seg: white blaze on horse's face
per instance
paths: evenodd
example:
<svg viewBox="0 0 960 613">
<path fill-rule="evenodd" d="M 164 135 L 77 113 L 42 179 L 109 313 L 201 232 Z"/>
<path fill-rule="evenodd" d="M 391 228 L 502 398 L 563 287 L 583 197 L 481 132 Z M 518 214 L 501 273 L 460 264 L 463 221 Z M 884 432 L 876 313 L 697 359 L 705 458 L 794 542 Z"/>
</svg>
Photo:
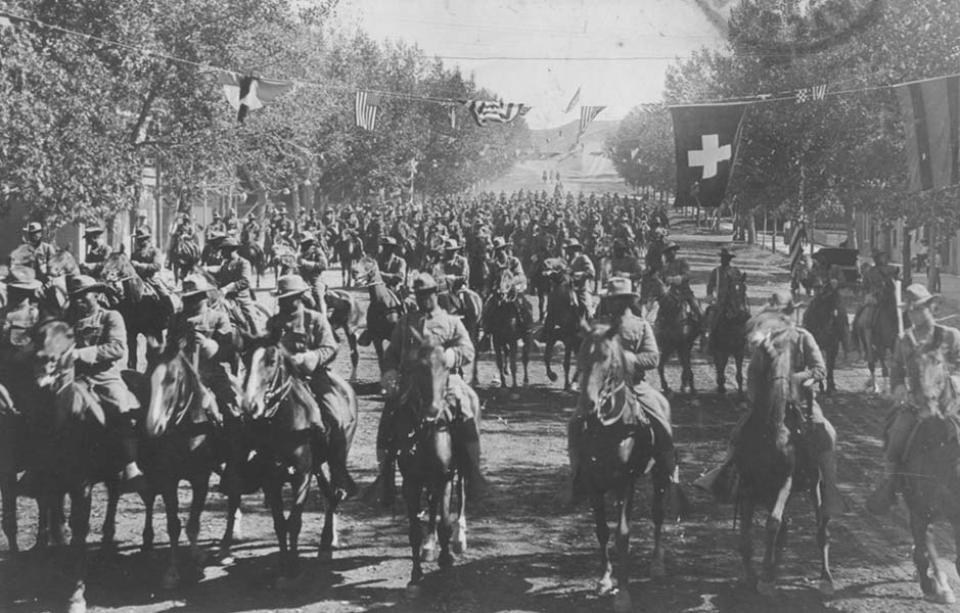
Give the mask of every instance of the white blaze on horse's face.
<svg viewBox="0 0 960 613">
<path fill-rule="evenodd" d="M 150 399 L 147 414 L 145 420 L 145 429 L 148 436 L 153 437 L 161 435 L 166 428 L 173 407 L 172 399 L 166 402 L 165 389 L 175 382 L 170 379 L 174 376 L 166 364 L 159 364 L 154 370 L 150 379 Z"/>
<path fill-rule="evenodd" d="M 266 349 L 261 347 L 256 349 L 251 357 L 250 366 L 243 395 L 241 408 L 243 413 L 253 419 L 259 418 L 265 410 L 265 402 L 263 385 L 267 377 L 267 366 L 268 358 Z M 276 354 L 273 359 L 279 359 Z M 274 368 L 278 367 L 274 362 Z"/>
<path fill-rule="evenodd" d="M 947 380 L 947 373 L 943 361 L 943 357 L 940 351 L 920 354 L 920 372 L 921 386 L 926 404 L 926 408 L 931 415 L 941 414 L 941 400 L 948 391 Z"/>
</svg>

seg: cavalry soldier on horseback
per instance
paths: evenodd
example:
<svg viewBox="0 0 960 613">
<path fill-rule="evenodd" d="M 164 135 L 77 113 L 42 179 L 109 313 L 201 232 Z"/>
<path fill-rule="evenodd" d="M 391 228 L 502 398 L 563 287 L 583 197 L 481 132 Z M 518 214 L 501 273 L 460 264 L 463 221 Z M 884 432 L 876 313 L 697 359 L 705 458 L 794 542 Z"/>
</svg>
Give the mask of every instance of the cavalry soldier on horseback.
<svg viewBox="0 0 960 613">
<path fill-rule="evenodd" d="M 37 298 L 41 283 L 36 277 L 32 269 L 21 265 L 11 267 L 4 281 L 7 287 L 7 303 L 2 311 L 0 339 L 0 347 L 4 350 L 12 349 L 16 350 L 25 346 L 30 342 L 30 333 L 38 322 L 40 316 Z M 0 368 L 5 364 L 5 359 L 0 359 Z"/>
<path fill-rule="evenodd" d="M 388 288 L 396 293 L 400 292 L 401 287 L 405 286 L 407 273 L 407 265 L 405 260 L 397 255 L 396 252 L 398 246 L 397 239 L 391 236 L 383 236 L 380 241 L 380 252 L 377 257 L 377 262 L 383 281 Z"/>
<path fill-rule="evenodd" d="M 434 267 L 435 276 L 443 286 L 442 291 L 449 295 L 449 307 L 452 312 L 460 314 L 463 310 L 463 301 L 460 295 L 462 290 L 469 288 L 470 269 L 468 259 L 460 253 L 461 246 L 454 238 L 446 238 L 443 243 L 443 260 Z"/>
<path fill-rule="evenodd" d="M 42 283 L 46 283 L 48 279 L 50 259 L 57 254 L 53 245 L 43 240 L 43 229 L 41 223 L 33 221 L 27 224 L 22 230 L 21 234 L 22 244 L 29 248 L 25 258 L 21 257 L 19 262 L 8 262 L 12 266 L 23 266 L 33 269 L 36 279 Z"/>
<path fill-rule="evenodd" d="M 332 382 L 326 373 L 337 354 L 338 345 L 327 318 L 320 312 L 306 307 L 304 297 L 312 289 L 299 275 L 286 275 L 279 278 L 275 295 L 278 301 L 279 312 L 268 320 L 267 326 L 270 342 L 279 343 L 289 354 L 296 373 L 300 377 L 308 380 L 317 404 L 306 406 L 309 424 L 315 435 L 322 436 L 328 430 L 323 417 L 332 415 L 335 393 Z M 345 467 L 330 463 L 332 484 L 342 500 L 352 494 L 353 483 Z"/>
<path fill-rule="evenodd" d="M 645 262 L 648 270 L 652 274 L 660 273 L 659 272 L 663 265 L 663 252 L 667 244 L 666 240 L 667 230 L 661 227 L 653 228 L 652 234 L 652 238 L 645 257 Z"/>
<path fill-rule="evenodd" d="M 136 220 L 131 235 L 132 238 L 131 243 L 131 253 L 136 247 L 136 236 L 145 232 L 148 235 L 152 235 L 152 231 L 147 220 L 147 212 L 142 209 L 137 211 Z"/>
<path fill-rule="evenodd" d="M 590 317 L 587 303 L 587 286 L 589 282 L 594 280 L 596 276 L 595 266 L 590 258 L 584 252 L 581 244 L 577 239 L 573 238 L 568 240 L 564 248 L 566 254 L 575 292 L 578 300 L 578 306 L 583 317 Z"/>
<path fill-rule="evenodd" d="M 685 259 L 675 257 L 680 245 L 671 240 L 664 247 L 662 252 L 664 260 L 660 275 L 668 289 L 675 288 L 681 297 L 689 307 L 693 317 L 698 321 L 702 318 L 702 313 L 691 288 L 689 278 L 690 268 Z"/>
<path fill-rule="evenodd" d="M 491 282 L 491 291 L 486 300 L 482 309 L 481 320 L 484 330 L 490 329 L 487 319 L 494 292 L 499 288 L 501 275 L 505 272 L 509 272 L 514 282 L 507 297 L 515 303 L 520 320 L 521 329 L 528 329 L 533 321 L 531 305 L 524 297 L 527 287 L 527 279 L 519 259 L 510 253 L 511 244 L 502 237 L 494 237 L 493 242 L 493 250 Z"/>
<path fill-rule="evenodd" d="M 220 250 L 223 255 L 224 261 L 221 266 L 210 266 L 206 269 L 215 275 L 218 286 L 226 298 L 231 299 L 240 313 L 251 334 L 256 335 L 257 331 L 256 321 L 253 315 L 253 311 L 256 307 L 252 295 L 252 267 L 249 261 L 242 257 L 239 253 L 240 242 L 232 237 L 227 237 L 220 244 Z"/>
<path fill-rule="evenodd" d="M 873 307 L 871 312 L 875 321 L 879 310 L 876 306 L 881 302 L 884 292 L 888 291 L 894 281 L 900 278 L 899 268 L 888 263 L 888 256 L 886 252 L 877 249 L 873 251 L 874 265 L 863 274 L 863 289 L 866 295 L 865 303 L 858 312 L 857 316 L 869 306 Z"/>
<path fill-rule="evenodd" d="M 192 274 L 183 280 L 180 295 L 184 308 L 172 317 L 166 338 L 166 346 L 170 348 L 179 347 L 192 365 L 199 376 L 201 386 L 212 393 L 215 402 L 215 406 L 207 400 L 207 410 L 213 413 L 221 410 L 235 415 L 238 409 L 237 392 L 222 358 L 233 342 L 234 328 L 224 311 L 210 307 L 209 294 L 215 289 L 201 274 Z"/>
<path fill-rule="evenodd" d="M 742 274 L 736 267 L 731 266 L 731 262 L 736 256 L 726 248 L 722 248 L 719 254 L 721 264 L 710 273 L 706 289 L 707 300 L 711 305 L 708 309 L 711 313 L 712 318 L 709 331 L 712 335 L 719 320 L 712 311 L 715 309 L 714 305 L 725 305 L 728 299 L 727 294 L 733 290 L 733 286 Z M 717 295 L 714 301 L 714 294 Z"/>
<path fill-rule="evenodd" d="M 171 297 L 168 289 L 158 275 L 162 268 L 158 251 L 152 244 L 149 228 L 141 226 L 133 236 L 135 246 L 130 258 L 131 264 L 139 276 L 151 287 L 155 290 L 157 294 L 168 306 L 172 307 Z"/>
<path fill-rule="evenodd" d="M 111 254 L 111 250 L 104 237 L 105 229 L 101 227 L 93 227 L 85 230 L 84 234 L 84 238 L 86 245 L 86 251 L 84 262 L 79 265 L 80 270 L 83 274 L 91 276 L 95 278 L 99 277 L 104 263 Z"/>
<path fill-rule="evenodd" d="M 222 216 L 219 212 L 214 212 L 211 223 L 206 228 L 208 235 L 216 232 L 226 234 L 227 232 L 227 228 Z"/>
<path fill-rule="evenodd" d="M 809 331 L 796 325 L 794 312 L 796 308 L 792 295 L 788 292 L 773 294 L 768 305 L 759 317 L 769 318 L 772 323 L 761 325 L 760 336 L 748 339 L 753 345 L 767 341 L 770 337 L 789 332 L 798 334 L 792 362 L 793 370 L 790 380 L 794 398 L 801 404 L 800 408 L 803 419 L 808 426 L 803 431 L 816 460 L 821 476 L 824 494 L 823 505 L 834 516 L 843 513 L 843 504 L 837 485 L 836 458 L 834 450 L 825 442 L 833 439 L 832 430 L 814 396 L 815 386 L 826 379 L 826 364 L 817 342 Z M 710 471 L 694 482 L 696 486 L 714 494 L 722 503 L 731 501 L 735 480 L 734 450 L 740 441 L 740 432 L 750 415 L 746 413 L 734 428 L 725 462 L 719 467 Z M 749 384 L 748 395 L 752 398 L 759 383 L 751 380 Z"/>
<path fill-rule="evenodd" d="M 675 480 L 676 460 L 672 440 L 672 426 L 669 421 L 670 411 L 669 403 L 664 396 L 645 381 L 645 371 L 656 368 L 661 357 L 653 330 L 647 320 L 634 314 L 639 310 L 639 295 L 633 291 L 631 281 L 623 277 L 613 277 L 608 282 L 599 310 L 603 314 L 599 320 L 615 329 L 628 363 L 628 369 L 633 375 L 628 385 L 637 401 L 638 414 L 622 416 L 626 424 L 652 424 L 656 444 L 656 462 L 665 464 L 662 469 Z M 578 498 L 582 489 L 580 482 L 580 443 L 586 432 L 586 421 L 590 408 L 578 403 L 575 414 L 568 423 L 568 452 L 571 464 L 574 501 Z"/>
<path fill-rule="evenodd" d="M 897 340 L 890 373 L 890 380 L 895 406 L 892 415 L 888 418 L 885 436 L 885 472 L 883 482 L 867 501 L 867 509 L 874 514 L 885 514 L 895 499 L 897 488 L 897 477 L 902 471 L 902 463 L 908 454 L 912 435 L 919 423 L 932 417 L 945 418 L 944 428 L 957 428 L 951 421 L 957 419 L 956 393 L 960 390 L 960 330 L 936 323 L 931 305 L 938 296 L 930 293 L 923 284 L 912 284 L 904 292 L 904 305 L 913 326 Z M 950 373 L 954 394 L 938 394 L 931 400 L 932 390 L 924 389 L 922 361 L 930 356 L 942 361 Z"/>
<path fill-rule="evenodd" d="M 87 383 L 91 392 L 96 396 L 107 419 L 107 426 L 118 441 L 125 467 L 123 471 L 123 486 L 126 491 L 137 491 L 143 488 L 144 477 L 137 463 L 137 437 L 130 412 L 136 405 L 136 401 L 121 377 L 122 366 L 127 362 L 128 347 L 125 323 L 119 312 L 102 308 L 99 295 L 108 288 L 88 275 L 77 275 L 69 278 L 68 287 L 71 304 L 67 314 L 68 323 L 74 328 L 76 347 L 74 351 L 77 379 Z"/>
<path fill-rule="evenodd" d="M 240 234 L 242 243 L 253 243 L 260 244 L 261 227 L 252 212 L 246 216 Z"/>
<path fill-rule="evenodd" d="M 480 448 L 478 416 L 471 413 L 469 402 L 463 401 L 469 390 L 467 383 L 455 372 L 466 367 L 475 357 L 475 349 L 460 318 L 449 314 L 439 306 L 437 299 L 438 284 L 429 274 L 421 274 L 414 282 L 413 287 L 419 311 L 406 314 L 396 326 L 383 360 L 383 373 L 381 382 L 387 397 L 378 430 L 377 444 L 379 497 L 384 507 L 392 504 L 395 485 L 395 457 L 398 438 L 407 434 L 397 432 L 397 412 L 402 409 L 403 394 L 412 386 L 400 369 L 404 340 L 411 334 L 423 336 L 444 348 L 444 365 L 450 372 L 444 396 L 452 410 L 454 421 L 450 425 L 456 448 L 462 450 L 468 494 L 472 497 L 482 493 L 484 480 L 480 472 Z"/>
<path fill-rule="evenodd" d="M 301 276 L 310 288 L 310 294 L 314 307 L 327 319 L 327 307 L 325 299 L 326 287 L 322 279 L 322 273 L 329 267 L 326 255 L 318 245 L 316 237 L 312 235 L 308 235 L 300 241 L 301 252 L 298 259 L 298 269 Z"/>
<path fill-rule="evenodd" d="M 223 241 L 227 238 L 226 235 L 220 232 L 208 232 L 200 258 L 202 265 L 207 266 L 218 266 L 222 264 L 223 260 L 220 248 Z"/>
</svg>

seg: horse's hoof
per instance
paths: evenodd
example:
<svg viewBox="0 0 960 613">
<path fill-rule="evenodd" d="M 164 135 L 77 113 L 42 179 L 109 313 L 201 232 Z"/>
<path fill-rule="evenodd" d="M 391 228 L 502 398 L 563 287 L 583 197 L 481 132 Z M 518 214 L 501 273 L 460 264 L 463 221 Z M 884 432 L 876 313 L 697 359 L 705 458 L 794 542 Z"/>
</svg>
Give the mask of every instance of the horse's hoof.
<svg viewBox="0 0 960 613">
<path fill-rule="evenodd" d="M 318 552 L 317 558 L 322 561 L 332 561 L 333 557 L 333 550 L 330 548 L 321 548 Z"/>
<path fill-rule="evenodd" d="M 955 594 L 951 588 L 947 587 L 946 589 L 938 590 L 932 595 L 931 600 L 938 604 L 956 604 L 956 598 Z"/>
<path fill-rule="evenodd" d="M 433 547 L 431 548 L 424 548 L 421 552 L 422 560 L 429 563 L 436 562 L 438 558 L 439 552 L 437 548 Z"/>
<path fill-rule="evenodd" d="M 662 578 L 666 576 L 666 571 L 665 564 L 663 559 L 660 558 L 652 560 L 650 570 L 650 576 L 653 578 Z"/>
<path fill-rule="evenodd" d="M 835 587 L 833 581 L 825 579 L 821 579 L 818 584 L 818 590 L 820 594 L 826 597 L 832 597 L 835 593 Z"/>
<path fill-rule="evenodd" d="M 81 596 L 71 598 L 68 609 L 68 613 L 86 613 L 87 610 L 85 598 Z"/>
<path fill-rule="evenodd" d="M 616 581 L 609 577 L 605 577 L 597 582 L 596 591 L 597 596 L 605 596 L 611 594 L 614 590 L 616 586 Z"/>
<path fill-rule="evenodd" d="M 757 593 L 764 596 L 771 597 L 776 595 L 776 588 L 774 583 L 762 580 L 759 580 L 756 585 Z"/>
<path fill-rule="evenodd" d="M 445 553 L 441 553 L 438 558 L 438 564 L 440 569 L 448 569 L 453 567 L 454 563 L 454 558 L 449 551 Z"/>
<path fill-rule="evenodd" d="M 170 567 L 163 575 L 161 582 L 162 588 L 165 590 L 172 590 L 179 586 L 181 578 L 179 572 L 176 568 Z"/>
<path fill-rule="evenodd" d="M 451 541 L 451 549 L 454 554 L 459 555 L 464 554 L 467 550 L 467 543 L 466 538 L 457 538 Z"/>
<path fill-rule="evenodd" d="M 420 585 L 411 582 L 406 586 L 405 593 L 406 598 L 413 600 L 419 598 L 421 594 L 421 589 Z"/>
<path fill-rule="evenodd" d="M 556 382 L 558 378 L 557 374 L 551 371 L 547 371 L 547 377 L 550 382 Z"/>
<path fill-rule="evenodd" d="M 632 613 L 632 601 L 628 589 L 620 589 L 614 596 L 614 609 L 615 613 Z"/>
<path fill-rule="evenodd" d="M 720 394 L 725 394 L 726 392 L 726 388 L 722 385 L 721 385 L 717 387 L 717 393 Z"/>
</svg>

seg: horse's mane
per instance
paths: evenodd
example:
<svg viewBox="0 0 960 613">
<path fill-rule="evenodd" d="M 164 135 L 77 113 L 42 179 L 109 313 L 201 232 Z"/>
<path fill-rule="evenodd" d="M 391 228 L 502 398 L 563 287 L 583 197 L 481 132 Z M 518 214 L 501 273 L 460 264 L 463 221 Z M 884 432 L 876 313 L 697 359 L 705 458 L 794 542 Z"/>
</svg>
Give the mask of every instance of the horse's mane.
<svg viewBox="0 0 960 613">
<path fill-rule="evenodd" d="M 794 397 L 792 383 L 794 349 L 800 337 L 798 331 L 794 326 L 785 325 L 771 331 L 768 337 L 759 343 L 751 358 L 748 370 L 748 387 L 751 418 L 760 420 L 775 431 L 777 448 L 783 449 L 788 442 L 789 432 L 785 425 L 788 406 L 800 400 Z"/>
</svg>

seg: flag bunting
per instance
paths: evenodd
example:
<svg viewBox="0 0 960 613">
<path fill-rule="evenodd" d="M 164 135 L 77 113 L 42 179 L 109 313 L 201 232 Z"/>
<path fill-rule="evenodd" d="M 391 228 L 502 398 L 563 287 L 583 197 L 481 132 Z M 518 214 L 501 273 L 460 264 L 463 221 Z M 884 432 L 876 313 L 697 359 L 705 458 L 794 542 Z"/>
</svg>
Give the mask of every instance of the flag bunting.
<svg viewBox="0 0 960 613">
<path fill-rule="evenodd" d="M 237 112 L 237 121 L 243 123 L 249 111 L 262 108 L 293 89 L 295 82 L 272 80 L 230 72 L 221 72 L 218 76 L 228 102 Z"/>
<path fill-rule="evenodd" d="M 532 108 L 522 103 L 504 103 L 500 101 L 467 100 L 464 104 L 470 111 L 478 126 L 484 127 L 489 123 L 508 123 L 525 114 Z"/>
</svg>

